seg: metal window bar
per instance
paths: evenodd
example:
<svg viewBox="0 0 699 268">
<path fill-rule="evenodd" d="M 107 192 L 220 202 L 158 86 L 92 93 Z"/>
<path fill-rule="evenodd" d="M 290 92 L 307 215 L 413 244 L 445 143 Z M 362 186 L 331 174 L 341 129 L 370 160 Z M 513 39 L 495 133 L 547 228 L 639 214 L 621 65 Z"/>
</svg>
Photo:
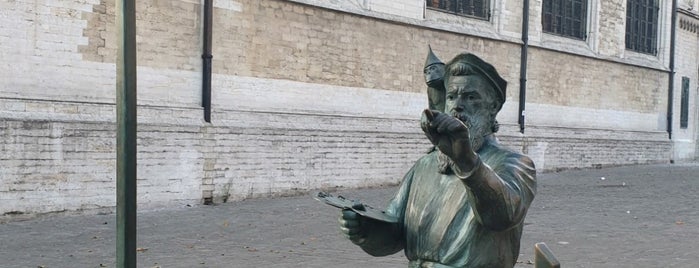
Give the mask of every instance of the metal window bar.
<svg viewBox="0 0 699 268">
<path fill-rule="evenodd" d="M 657 38 L 658 24 L 659 0 L 628 0 L 627 5 L 626 31 L 625 40 L 627 49 L 638 52 L 653 55 L 657 54 Z"/>
<path fill-rule="evenodd" d="M 435 9 L 446 12 L 464 16 L 472 17 L 489 20 L 490 18 L 490 0 L 426 0 L 426 5 L 428 8 Z"/>
<path fill-rule="evenodd" d="M 684 128 L 685 130 L 688 126 L 689 102 L 689 89 L 690 81 L 688 77 L 682 77 L 682 84 L 681 99 L 680 122 L 680 128 Z"/>
<path fill-rule="evenodd" d="M 587 12 L 588 0 L 544 0 L 543 2 L 542 21 L 543 31 L 549 33 L 562 36 L 585 40 L 587 31 Z"/>
</svg>

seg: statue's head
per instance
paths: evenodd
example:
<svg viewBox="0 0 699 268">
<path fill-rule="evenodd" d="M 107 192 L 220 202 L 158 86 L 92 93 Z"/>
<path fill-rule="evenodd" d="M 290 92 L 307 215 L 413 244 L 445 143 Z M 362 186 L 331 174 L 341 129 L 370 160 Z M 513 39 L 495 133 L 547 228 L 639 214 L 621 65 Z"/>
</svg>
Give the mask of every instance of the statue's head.
<svg viewBox="0 0 699 268">
<path fill-rule="evenodd" d="M 483 141 L 483 137 L 497 131 L 498 125 L 495 118 L 505 101 L 505 95 L 507 82 L 499 75 L 494 67 L 473 54 L 465 53 L 457 56 L 446 65 L 444 80 L 446 91 L 446 99 L 445 112 L 459 119 L 469 127 L 472 144 L 475 150 L 479 149 Z"/>
<path fill-rule="evenodd" d="M 445 71 L 445 64 L 440 60 L 437 57 L 433 52 L 430 46 L 428 46 L 429 50 L 424 69 L 425 80 L 428 86 L 435 87 L 442 83 L 443 83 L 443 79 Z"/>
</svg>

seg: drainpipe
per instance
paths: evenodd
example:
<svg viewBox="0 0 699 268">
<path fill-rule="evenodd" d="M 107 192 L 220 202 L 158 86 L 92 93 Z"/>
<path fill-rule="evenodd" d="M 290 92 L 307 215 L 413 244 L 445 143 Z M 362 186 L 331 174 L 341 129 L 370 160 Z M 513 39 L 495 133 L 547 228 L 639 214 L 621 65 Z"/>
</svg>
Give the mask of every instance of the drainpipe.
<svg viewBox="0 0 699 268">
<path fill-rule="evenodd" d="M 521 60 L 520 67 L 520 80 L 519 103 L 519 111 L 518 122 L 520 127 L 520 131 L 523 135 L 525 128 L 525 116 L 526 94 L 527 61 L 528 45 L 528 36 L 529 14 L 529 0 L 524 0 L 523 5 L 522 32 Z"/>
<path fill-rule="evenodd" d="M 670 70 L 669 75 L 668 95 L 667 118 L 667 126 L 668 138 L 672 140 L 672 134 L 673 126 L 672 128 L 673 110 L 673 99 L 675 67 L 675 52 L 676 32 L 677 0 L 673 0 L 672 4 L 671 19 L 670 54 L 669 66 Z"/>
<path fill-rule="evenodd" d="M 204 109 L 204 118 L 206 122 L 211 123 L 211 88 L 212 66 L 212 18 L 212 4 L 213 0 L 204 0 L 203 31 L 203 52 L 202 56 L 203 62 L 203 69 L 202 102 L 202 106 Z"/>
</svg>

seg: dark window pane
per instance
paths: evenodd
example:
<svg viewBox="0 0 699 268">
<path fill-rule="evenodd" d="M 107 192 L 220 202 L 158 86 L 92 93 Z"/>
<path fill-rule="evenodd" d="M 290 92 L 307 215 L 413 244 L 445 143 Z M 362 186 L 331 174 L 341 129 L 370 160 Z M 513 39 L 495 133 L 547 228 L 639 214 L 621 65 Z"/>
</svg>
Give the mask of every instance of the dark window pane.
<svg viewBox="0 0 699 268">
<path fill-rule="evenodd" d="M 627 16 L 626 20 L 627 24 L 626 31 L 626 36 L 625 40 L 627 49 L 638 52 L 655 55 L 657 51 L 658 12 L 659 8 L 659 0 L 627 0 Z"/>
<path fill-rule="evenodd" d="M 586 38 L 587 14 L 587 0 L 543 0 L 542 21 L 543 31 L 549 33 L 583 40 Z"/>
<path fill-rule="evenodd" d="M 490 0 L 426 0 L 426 6 L 430 8 L 437 9 L 451 13 L 459 15 L 471 16 L 480 18 L 485 19 L 489 19 L 490 15 Z"/>
<path fill-rule="evenodd" d="M 681 128 L 686 128 L 688 127 L 689 93 L 689 78 L 687 77 L 682 77 L 682 83 L 681 102 L 680 125 Z"/>
</svg>

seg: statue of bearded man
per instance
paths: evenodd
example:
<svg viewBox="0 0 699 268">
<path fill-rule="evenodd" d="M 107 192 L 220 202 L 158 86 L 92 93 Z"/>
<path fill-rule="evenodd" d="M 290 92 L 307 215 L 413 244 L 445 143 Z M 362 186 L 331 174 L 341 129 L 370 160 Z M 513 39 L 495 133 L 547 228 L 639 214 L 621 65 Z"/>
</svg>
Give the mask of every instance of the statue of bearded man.
<svg viewBox="0 0 699 268">
<path fill-rule="evenodd" d="M 527 157 L 499 144 L 493 133 L 497 131 L 497 123 L 495 119 L 505 100 L 506 81 L 500 77 L 494 67 L 472 54 L 459 54 L 446 65 L 444 81 L 446 90 L 445 112 L 425 110 L 421 126 L 426 136 L 438 149 L 418 160 L 405 176 L 397 192 L 386 209 L 386 214 L 399 220 L 394 223 L 381 221 L 361 216 L 349 209 L 343 210 L 340 220 L 341 229 L 351 241 L 373 256 L 385 256 L 403 250 L 409 261 L 409 267 L 513 267 L 518 257 L 524 218 L 536 192 L 535 169 L 533 162 Z"/>
</svg>

